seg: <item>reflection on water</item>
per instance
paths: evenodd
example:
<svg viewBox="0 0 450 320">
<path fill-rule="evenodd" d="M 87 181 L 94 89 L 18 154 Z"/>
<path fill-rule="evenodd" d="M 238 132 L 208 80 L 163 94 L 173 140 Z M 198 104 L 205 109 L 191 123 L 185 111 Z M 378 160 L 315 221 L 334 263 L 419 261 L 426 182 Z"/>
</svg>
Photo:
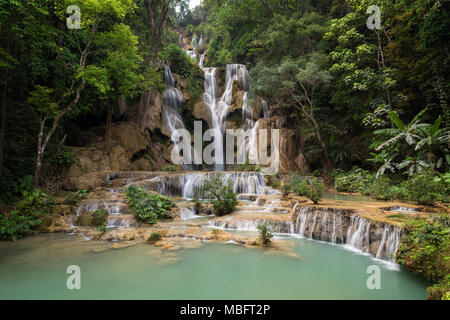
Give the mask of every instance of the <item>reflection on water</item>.
<svg viewBox="0 0 450 320">
<path fill-rule="evenodd" d="M 335 200 L 349 201 L 362 202 L 375 202 L 378 200 L 372 199 L 372 198 L 368 196 L 360 195 L 344 194 L 333 192 L 324 192 L 323 197 L 324 199 Z"/>
</svg>

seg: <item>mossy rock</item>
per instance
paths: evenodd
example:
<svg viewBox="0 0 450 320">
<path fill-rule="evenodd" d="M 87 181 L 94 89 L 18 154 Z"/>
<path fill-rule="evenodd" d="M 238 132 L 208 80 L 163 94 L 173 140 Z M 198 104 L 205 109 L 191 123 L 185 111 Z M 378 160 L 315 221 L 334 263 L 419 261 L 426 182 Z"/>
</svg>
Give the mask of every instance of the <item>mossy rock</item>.
<svg viewBox="0 0 450 320">
<path fill-rule="evenodd" d="M 97 227 L 105 225 L 107 221 L 108 216 L 108 212 L 107 211 L 102 209 L 99 209 L 93 212 L 86 212 L 76 218 L 75 224 L 78 226 L 93 226 Z"/>
</svg>

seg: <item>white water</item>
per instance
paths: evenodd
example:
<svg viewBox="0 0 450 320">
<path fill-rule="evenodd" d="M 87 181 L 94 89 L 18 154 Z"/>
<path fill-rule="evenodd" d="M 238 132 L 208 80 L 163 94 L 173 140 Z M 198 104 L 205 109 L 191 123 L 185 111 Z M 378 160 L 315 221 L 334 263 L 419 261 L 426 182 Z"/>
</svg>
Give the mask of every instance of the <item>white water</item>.
<svg viewBox="0 0 450 320">
<path fill-rule="evenodd" d="M 257 194 L 261 195 L 268 194 L 273 194 L 277 192 L 274 189 L 267 187 L 265 183 L 263 174 L 258 172 L 225 172 L 221 174 L 221 178 L 224 184 L 231 184 L 235 193 L 240 194 Z M 212 179 L 217 173 L 212 172 L 198 173 L 199 172 L 179 176 L 182 192 L 181 196 L 186 199 L 193 199 L 195 190 L 199 190 L 204 186 L 205 182 Z"/>
<path fill-rule="evenodd" d="M 169 67 L 165 65 L 164 70 L 164 80 L 168 88 L 163 92 L 163 124 L 169 133 L 172 134 L 175 130 L 182 129 L 186 129 L 185 125 L 181 116 L 182 108 L 182 95 L 179 89 L 175 87 L 175 82 L 173 76 Z M 189 164 L 193 164 L 192 157 L 192 153 L 189 153 L 186 155 L 187 159 L 187 164 L 181 163 L 182 169 L 189 169 Z M 179 155 L 181 148 L 179 141 L 173 138 L 174 148 Z"/>
<path fill-rule="evenodd" d="M 262 99 L 262 105 L 264 118 L 270 118 L 270 113 L 267 102 L 266 101 Z"/>
</svg>

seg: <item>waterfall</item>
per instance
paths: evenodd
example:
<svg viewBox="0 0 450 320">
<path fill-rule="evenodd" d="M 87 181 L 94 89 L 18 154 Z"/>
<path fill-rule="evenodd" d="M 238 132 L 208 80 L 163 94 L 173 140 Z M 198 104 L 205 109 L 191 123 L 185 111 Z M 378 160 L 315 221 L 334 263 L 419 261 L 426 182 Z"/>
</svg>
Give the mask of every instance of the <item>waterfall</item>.
<svg viewBox="0 0 450 320">
<path fill-rule="evenodd" d="M 384 223 L 374 223 L 356 213 L 345 210 L 323 208 L 301 207 L 297 209 L 294 229 L 294 233 L 307 238 L 339 244 L 344 244 L 348 247 L 360 252 L 371 254 L 377 258 L 394 262 L 394 257 L 401 243 L 402 231 L 400 228 Z M 332 220 L 329 216 L 332 215 Z"/>
<path fill-rule="evenodd" d="M 276 221 L 260 219 L 254 220 L 238 220 L 216 221 L 210 221 L 210 226 L 215 228 L 232 230 L 253 231 L 257 230 L 258 225 L 262 224 L 266 224 L 269 231 L 273 233 L 284 234 L 291 234 L 294 227 L 292 221 Z"/>
<path fill-rule="evenodd" d="M 163 93 L 163 123 L 169 134 L 173 134 L 174 130 L 181 129 L 185 129 L 185 125 L 181 116 L 182 110 L 182 95 L 180 91 L 175 86 L 175 81 L 169 67 L 165 65 L 164 70 L 164 81 L 167 85 L 167 89 Z M 174 139 L 172 140 L 175 150 L 179 153 L 181 149 L 179 142 Z M 190 153 L 187 155 L 188 159 L 188 163 L 192 165 L 192 154 Z M 191 166 L 181 163 L 182 169 L 189 169 Z"/>
<path fill-rule="evenodd" d="M 369 251 L 370 240 L 369 237 L 370 227 L 370 221 L 354 214 L 351 218 L 350 228 L 348 228 L 347 239 L 347 244 L 354 248 L 362 251 L 363 252 L 368 253 Z"/>
<path fill-rule="evenodd" d="M 267 102 L 266 101 L 262 99 L 262 105 L 264 118 L 270 118 L 270 113 Z"/>
<path fill-rule="evenodd" d="M 197 59 L 197 54 L 192 50 L 186 50 L 187 55 L 192 59 Z"/>
<path fill-rule="evenodd" d="M 204 66 L 205 55 L 206 57 L 206 52 L 202 54 L 200 58 L 199 65 L 199 66 L 202 70 Z"/>
<path fill-rule="evenodd" d="M 244 87 L 247 87 L 247 71 L 245 65 L 233 64 L 226 66 L 226 78 L 225 91 L 217 103 L 216 96 L 217 88 L 215 76 L 216 68 L 203 68 L 205 75 L 205 85 L 204 102 L 211 111 L 212 123 L 213 129 L 220 130 L 220 136 L 214 141 L 215 153 L 215 171 L 225 171 L 224 150 L 223 141 L 224 143 L 225 121 L 228 110 L 231 104 L 233 91 L 233 85 L 234 81 L 239 80 L 243 83 Z"/>
<path fill-rule="evenodd" d="M 393 260 L 401 242 L 401 230 L 392 226 L 386 225 L 382 233 L 382 237 L 375 257 L 382 259 Z"/>
<path fill-rule="evenodd" d="M 274 189 L 267 187 L 264 180 L 264 177 L 262 173 L 246 172 L 225 172 L 221 174 L 221 178 L 224 184 L 231 184 L 235 193 L 240 194 L 257 194 L 261 195 L 268 194 L 273 194 L 277 192 Z M 193 173 L 180 176 L 181 196 L 186 199 L 193 199 L 195 190 L 199 190 L 204 186 L 205 182 L 214 178 L 215 172 L 210 172 L 208 173 Z"/>
<path fill-rule="evenodd" d="M 197 38 L 197 37 L 195 34 L 191 41 L 191 45 L 194 50 L 197 50 L 198 48 L 198 43 L 199 45 Z"/>
<path fill-rule="evenodd" d="M 223 135 L 222 124 L 219 112 L 217 108 L 216 97 L 217 87 L 215 74 L 217 70 L 214 68 L 204 68 L 205 80 L 204 82 L 205 90 L 203 99 L 205 104 L 211 112 L 211 120 L 213 129 L 220 130 L 220 134 L 215 136 L 214 143 L 215 156 L 214 167 L 215 171 L 221 171 L 225 170 L 224 159 L 224 145 Z"/>
</svg>

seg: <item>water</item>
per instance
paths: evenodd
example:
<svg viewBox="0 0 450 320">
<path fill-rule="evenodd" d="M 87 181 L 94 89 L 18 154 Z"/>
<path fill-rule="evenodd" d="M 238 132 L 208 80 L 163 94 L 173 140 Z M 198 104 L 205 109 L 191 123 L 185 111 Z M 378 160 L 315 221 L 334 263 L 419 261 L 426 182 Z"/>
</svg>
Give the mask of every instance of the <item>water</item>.
<svg viewBox="0 0 450 320">
<path fill-rule="evenodd" d="M 212 123 L 212 127 L 215 131 L 214 148 L 215 152 L 214 167 L 215 171 L 225 171 L 224 146 L 225 120 L 232 101 L 233 87 L 234 81 L 239 80 L 245 89 L 249 87 L 248 74 L 246 67 L 244 65 L 236 64 L 230 64 L 226 66 L 225 89 L 223 94 L 217 102 L 216 100 L 217 86 L 215 77 L 216 69 L 214 68 L 203 68 L 205 76 L 204 88 L 205 86 L 204 101 L 205 105 L 211 110 Z"/>
<path fill-rule="evenodd" d="M 183 106 L 182 105 L 182 94 L 179 89 L 175 87 L 175 82 L 169 66 L 164 66 L 164 79 L 167 89 L 163 93 L 163 118 L 162 116 L 163 123 L 168 132 L 172 135 L 175 130 L 185 130 L 186 128 L 181 115 Z M 181 162 L 181 167 L 185 170 L 193 169 L 192 164 L 193 162 L 192 151 L 183 156 L 187 157 L 186 163 Z M 181 149 L 181 145 L 176 136 L 171 136 L 177 154 L 180 154 Z"/>
<path fill-rule="evenodd" d="M 231 244 L 206 244 L 202 246 L 199 241 L 187 240 L 196 247 L 175 252 L 164 251 L 151 245 L 143 244 L 118 250 L 107 250 L 112 244 L 91 241 L 77 240 L 74 236 L 60 235 L 38 235 L 15 242 L 0 242 L 0 299 L 281 299 L 425 299 L 427 283 L 421 278 L 404 270 L 394 271 L 385 268 L 383 264 L 369 257 L 348 251 L 338 246 L 301 239 L 286 238 L 286 243 L 298 257 L 294 257 L 266 249 L 251 249 Z M 78 265 L 81 269 L 81 290 L 70 291 L 66 289 L 66 268 L 70 265 Z M 369 265 L 379 265 L 381 269 L 381 290 L 369 290 L 366 286 L 368 275 L 366 271 Z"/>
<path fill-rule="evenodd" d="M 336 200 L 346 201 L 365 202 L 376 202 L 377 200 L 370 198 L 372 197 L 362 195 L 344 194 L 332 192 L 324 192 L 323 197 L 323 199 Z"/>
</svg>

